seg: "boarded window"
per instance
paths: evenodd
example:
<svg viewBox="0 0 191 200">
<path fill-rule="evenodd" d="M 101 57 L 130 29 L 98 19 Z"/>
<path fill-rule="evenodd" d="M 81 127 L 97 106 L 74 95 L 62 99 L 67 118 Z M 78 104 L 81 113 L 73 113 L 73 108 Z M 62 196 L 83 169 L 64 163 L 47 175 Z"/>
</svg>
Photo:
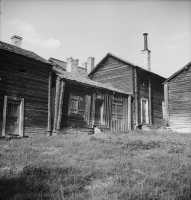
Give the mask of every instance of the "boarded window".
<svg viewBox="0 0 191 200">
<path fill-rule="evenodd" d="M 114 98 L 112 102 L 112 118 L 115 119 L 122 119 L 123 117 L 123 104 L 121 100 L 121 98 Z"/>
<path fill-rule="evenodd" d="M 84 116 L 85 108 L 85 98 L 81 96 L 77 96 L 77 95 L 72 94 L 70 95 L 69 108 L 69 113 L 67 114 L 72 115 L 77 115 Z"/>
</svg>

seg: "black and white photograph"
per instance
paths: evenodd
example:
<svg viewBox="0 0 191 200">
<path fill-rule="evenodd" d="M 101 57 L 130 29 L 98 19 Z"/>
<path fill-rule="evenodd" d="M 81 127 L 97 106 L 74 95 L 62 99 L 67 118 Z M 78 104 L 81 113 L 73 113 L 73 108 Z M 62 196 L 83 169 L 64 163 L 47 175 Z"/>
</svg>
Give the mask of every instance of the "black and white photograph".
<svg viewBox="0 0 191 200">
<path fill-rule="evenodd" d="M 58 0 L 0 0 L 0 200 L 191 200 L 191 0 Z"/>
</svg>

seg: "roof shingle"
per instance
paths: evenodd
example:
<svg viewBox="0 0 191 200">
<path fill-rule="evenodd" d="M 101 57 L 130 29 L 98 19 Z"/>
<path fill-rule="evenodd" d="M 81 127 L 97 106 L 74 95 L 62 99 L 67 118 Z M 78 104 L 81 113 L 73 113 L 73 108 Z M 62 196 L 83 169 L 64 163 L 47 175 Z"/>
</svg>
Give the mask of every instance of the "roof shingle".
<svg viewBox="0 0 191 200">
<path fill-rule="evenodd" d="M 45 59 L 39 56 L 33 52 L 29 51 L 13 45 L 0 41 L 0 49 L 5 50 L 21 55 L 25 56 L 29 58 L 30 58 L 46 63 L 47 63 L 49 62 Z"/>
</svg>

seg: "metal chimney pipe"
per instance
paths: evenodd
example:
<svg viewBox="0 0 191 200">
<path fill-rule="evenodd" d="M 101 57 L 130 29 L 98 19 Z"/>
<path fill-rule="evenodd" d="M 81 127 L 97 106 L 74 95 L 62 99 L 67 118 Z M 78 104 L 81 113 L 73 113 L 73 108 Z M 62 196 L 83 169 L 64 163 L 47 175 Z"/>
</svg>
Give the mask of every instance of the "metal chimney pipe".
<svg viewBox="0 0 191 200">
<path fill-rule="evenodd" d="M 143 34 L 144 36 L 144 50 L 148 50 L 147 39 L 147 35 L 149 34 L 145 33 Z"/>
</svg>

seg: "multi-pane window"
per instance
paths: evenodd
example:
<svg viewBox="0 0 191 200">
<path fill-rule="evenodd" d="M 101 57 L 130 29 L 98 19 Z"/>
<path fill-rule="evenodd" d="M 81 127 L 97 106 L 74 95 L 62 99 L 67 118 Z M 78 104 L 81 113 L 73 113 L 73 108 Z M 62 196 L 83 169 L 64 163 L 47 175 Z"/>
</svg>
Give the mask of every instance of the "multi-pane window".
<svg viewBox="0 0 191 200">
<path fill-rule="evenodd" d="M 122 119 L 123 117 L 123 105 L 122 98 L 118 97 L 119 98 L 115 97 L 114 97 L 112 101 L 112 118 L 115 119 Z"/>
<path fill-rule="evenodd" d="M 71 115 L 77 115 L 84 116 L 85 108 L 85 99 L 84 97 L 72 94 L 70 96 L 70 101 L 69 110 L 68 114 Z"/>
</svg>

